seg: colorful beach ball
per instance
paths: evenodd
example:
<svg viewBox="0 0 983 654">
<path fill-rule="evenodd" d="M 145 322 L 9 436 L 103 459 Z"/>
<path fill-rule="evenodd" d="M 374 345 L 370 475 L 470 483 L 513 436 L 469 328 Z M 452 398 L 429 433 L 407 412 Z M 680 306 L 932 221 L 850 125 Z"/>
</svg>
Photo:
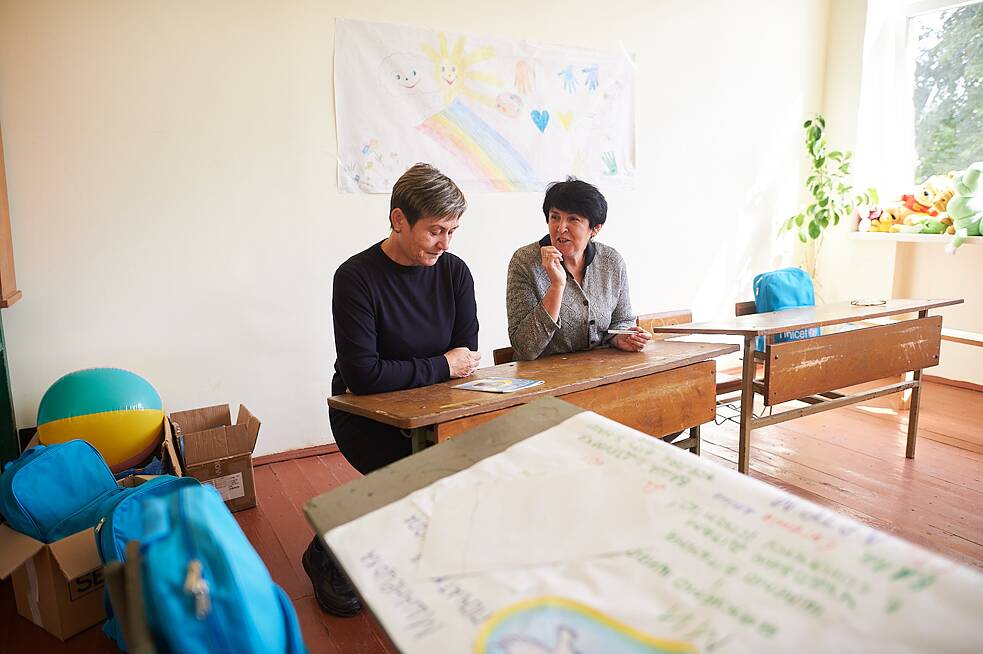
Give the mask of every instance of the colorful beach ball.
<svg viewBox="0 0 983 654">
<path fill-rule="evenodd" d="M 37 422 L 39 439 L 42 444 L 48 445 L 82 438 L 98 449 L 114 472 L 119 472 L 146 460 L 158 446 L 162 438 L 164 413 L 160 396 L 149 382 L 133 372 L 114 368 L 93 368 L 70 373 L 60 378 L 46 391 L 39 405 Z"/>
</svg>

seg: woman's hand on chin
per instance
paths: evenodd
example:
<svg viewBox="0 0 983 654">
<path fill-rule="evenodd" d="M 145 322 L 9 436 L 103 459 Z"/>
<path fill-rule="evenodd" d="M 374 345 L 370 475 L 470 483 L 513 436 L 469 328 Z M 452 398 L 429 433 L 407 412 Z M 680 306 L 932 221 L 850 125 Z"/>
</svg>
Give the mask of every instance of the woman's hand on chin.
<svg viewBox="0 0 983 654">
<path fill-rule="evenodd" d="M 546 271 L 552 286 L 560 288 L 564 288 L 566 281 L 566 272 L 562 262 L 563 256 L 558 249 L 552 246 L 541 247 L 541 263 Z"/>
</svg>

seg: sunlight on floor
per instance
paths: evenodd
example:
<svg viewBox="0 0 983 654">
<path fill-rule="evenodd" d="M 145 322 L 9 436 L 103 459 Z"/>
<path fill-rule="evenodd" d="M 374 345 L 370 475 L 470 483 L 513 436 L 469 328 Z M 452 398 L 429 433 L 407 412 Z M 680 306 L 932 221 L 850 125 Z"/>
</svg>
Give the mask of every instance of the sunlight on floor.
<svg viewBox="0 0 983 654">
<path fill-rule="evenodd" d="M 868 413 L 882 415 L 898 415 L 898 412 L 896 410 L 884 407 L 868 406 L 859 405 L 854 408 Z"/>
</svg>

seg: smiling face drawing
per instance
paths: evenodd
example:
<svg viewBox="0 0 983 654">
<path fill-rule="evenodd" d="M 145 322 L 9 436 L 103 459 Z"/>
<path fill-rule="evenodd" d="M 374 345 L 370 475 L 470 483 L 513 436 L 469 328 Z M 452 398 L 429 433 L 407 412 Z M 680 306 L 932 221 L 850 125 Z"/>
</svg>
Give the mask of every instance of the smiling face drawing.
<svg viewBox="0 0 983 654">
<path fill-rule="evenodd" d="M 444 102 L 448 104 L 455 100 L 460 94 L 490 107 L 495 107 L 495 99 L 475 88 L 476 84 L 494 87 L 502 86 L 501 81 L 491 73 L 478 70 L 474 67 L 493 58 L 494 52 L 490 46 L 479 47 L 465 52 L 465 37 L 458 37 L 451 47 L 445 34 L 439 33 L 436 45 L 427 42 L 421 43 L 421 51 L 431 63 L 433 74 L 432 78 L 441 90 Z"/>
<path fill-rule="evenodd" d="M 453 86 L 457 79 L 457 66 L 446 60 L 442 60 L 440 63 L 440 79 L 448 86 Z"/>
<path fill-rule="evenodd" d="M 387 57 L 382 61 L 380 69 L 380 77 L 384 85 L 390 92 L 398 95 L 402 94 L 418 92 L 422 90 L 421 80 L 423 79 L 423 73 L 429 65 L 425 58 L 411 53 L 396 53 Z"/>
<path fill-rule="evenodd" d="M 396 83 L 408 89 L 414 88 L 418 83 L 420 79 L 418 72 L 414 69 L 404 70 L 394 72 Z"/>
</svg>

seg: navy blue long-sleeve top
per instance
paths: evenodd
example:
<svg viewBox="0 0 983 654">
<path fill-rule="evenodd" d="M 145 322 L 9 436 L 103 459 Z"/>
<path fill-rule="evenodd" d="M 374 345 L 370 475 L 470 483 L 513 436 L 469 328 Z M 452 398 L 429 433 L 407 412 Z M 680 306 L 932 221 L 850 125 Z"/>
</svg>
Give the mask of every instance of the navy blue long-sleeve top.
<svg viewBox="0 0 983 654">
<path fill-rule="evenodd" d="M 445 381 L 450 378 L 445 352 L 456 347 L 478 350 L 478 325 L 473 278 L 463 260 L 445 251 L 434 266 L 403 266 L 391 260 L 382 250 L 380 242 L 349 259 L 339 267 L 334 276 L 332 308 L 337 356 L 331 394 L 340 394 L 348 390 L 356 394 L 367 394 L 418 387 Z"/>
</svg>

